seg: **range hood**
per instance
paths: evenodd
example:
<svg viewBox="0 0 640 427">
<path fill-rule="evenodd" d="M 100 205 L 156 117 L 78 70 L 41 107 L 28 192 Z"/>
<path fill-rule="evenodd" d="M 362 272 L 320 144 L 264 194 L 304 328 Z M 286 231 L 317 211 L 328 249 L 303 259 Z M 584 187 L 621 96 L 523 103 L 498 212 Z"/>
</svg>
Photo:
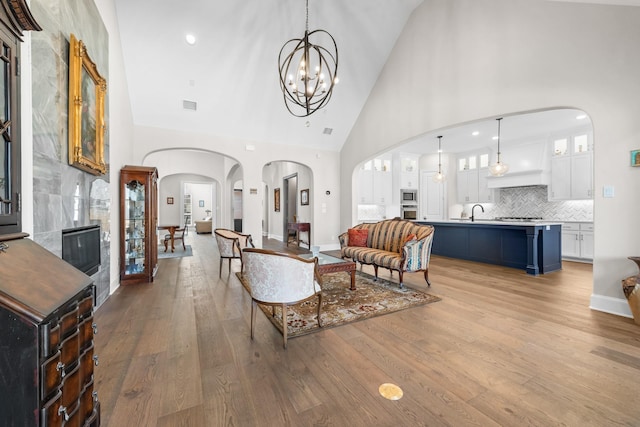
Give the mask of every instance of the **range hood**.
<svg viewBox="0 0 640 427">
<path fill-rule="evenodd" d="M 549 173 L 544 170 L 528 170 L 530 171 L 510 172 L 500 177 L 488 176 L 487 179 L 487 187 L 490 189 L 515 187 L 528 186 L 545 186 L 549 185 Z"/>
<path fill-rule="evenodd" d="M 500 177 L 487 176 L 487 185 L 490 189 L 514 187 L 529 186 L 547 186 L 550 182 L 550 157 L 546 139 L 524 144 L 505 144 L 501 151 L 501 159 L 509 165 L 510 169 L 506 174 Z"/>
</svg>

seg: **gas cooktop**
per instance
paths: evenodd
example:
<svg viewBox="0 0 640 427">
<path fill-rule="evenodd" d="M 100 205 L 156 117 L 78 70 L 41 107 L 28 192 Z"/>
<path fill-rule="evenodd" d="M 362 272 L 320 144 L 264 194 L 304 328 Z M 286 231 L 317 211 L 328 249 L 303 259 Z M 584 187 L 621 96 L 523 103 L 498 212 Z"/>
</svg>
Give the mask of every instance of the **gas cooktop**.
<svg viewBox="0 0 640 427">
<path fill-rule="evenodd" d="M 496 221 L 517 222 L 530 222 L 541 221 L 544 219 L 541 217 L 498 217 L 494 218 Z"/>
</svg>

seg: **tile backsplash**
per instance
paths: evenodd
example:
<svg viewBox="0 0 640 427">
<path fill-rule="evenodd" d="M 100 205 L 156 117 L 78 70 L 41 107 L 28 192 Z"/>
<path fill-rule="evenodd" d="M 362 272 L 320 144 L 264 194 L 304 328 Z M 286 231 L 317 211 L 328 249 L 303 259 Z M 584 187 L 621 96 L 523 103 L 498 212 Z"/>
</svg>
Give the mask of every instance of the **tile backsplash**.
<svg viewBox="0 0 640 427">
<path fill-rule="evenodd" d="M 561 221 L 582 221 L 589 222 L 593 221 L 593 200 L 555 201 L 548 201 L 547 196 L 548 186 L 530 186 L 499 189 L 498 202 L 493 204 L 487 203 L 481 204 L 485 209 L 484 214 L 476 209 L 476 218 L 490 218 L 506 216 L 519 217 L 541 217 L 546 220 Z M 463 211 L 470 215 L 473 204 L 466 204 Z"/>
</svg>

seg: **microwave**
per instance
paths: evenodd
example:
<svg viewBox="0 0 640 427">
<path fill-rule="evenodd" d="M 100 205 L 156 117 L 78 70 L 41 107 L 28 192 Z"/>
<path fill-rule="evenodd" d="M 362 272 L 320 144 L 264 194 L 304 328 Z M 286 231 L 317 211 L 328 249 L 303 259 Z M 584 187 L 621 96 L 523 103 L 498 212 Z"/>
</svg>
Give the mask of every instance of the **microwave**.
<svg viewBox="0 0 640 427">
<path fill-rule="evenodd" d="M 417 190 L 414 190 L 404 189 L 402 190 L 401 191 L 401 202 L 404 204 L 408 202 L 411 203 L 417 204 Z"/>
</svg>

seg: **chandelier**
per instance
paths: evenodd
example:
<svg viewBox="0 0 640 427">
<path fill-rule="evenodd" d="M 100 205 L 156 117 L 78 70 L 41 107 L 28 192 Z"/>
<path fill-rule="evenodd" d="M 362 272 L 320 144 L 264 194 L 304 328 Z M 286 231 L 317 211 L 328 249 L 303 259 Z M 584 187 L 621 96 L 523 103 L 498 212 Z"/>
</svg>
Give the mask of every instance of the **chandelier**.
<svg viewBox="0 0 640 427">
<path fill-rule="evenodd" d="M 445 176 L 442 172 L 441 163 L 441 153 L 442 155 L 441 140 L 442 136 L 438 136 L 438 172 L 437 174 L 433 176 L 433 181 L 437 183 L 441 183 L 445 181 Z"/>
<path fill-rule="evenodd" d="M 308 0 L 306 0 L 306 24 L 304 37 L 300 39 L 292 39 L 286 42 L 281 49 L 278 60 L 279 64 L 280 86 L 284 96 L 285 105 L 290 113 L 298 117 L 307 117 L 325 106 L 331 98 L 333 88 L 338 82 L 337 72 L 338 64 L 338 52 L 335 40 L 327 31 L 319 29 L 309 32 L 308 5 Z M 312 39 L 317 43 L 322 39 L 326 42 L 330 42 L 328 49 L 318 44 L 312 43 Z"/>
<path fill-rule="evenodd" d="M 509 166 L 503 162 L 501 162 L 500 141 L 500 125 L 502 118 L 497 118 L 498 124 L 498 134 L 497 138 L 498 142 L 497 149 L 497 162 L 489 167 L 489 171 L 492 176 L 502 176 L 509 170 Z"/>
</svg>

